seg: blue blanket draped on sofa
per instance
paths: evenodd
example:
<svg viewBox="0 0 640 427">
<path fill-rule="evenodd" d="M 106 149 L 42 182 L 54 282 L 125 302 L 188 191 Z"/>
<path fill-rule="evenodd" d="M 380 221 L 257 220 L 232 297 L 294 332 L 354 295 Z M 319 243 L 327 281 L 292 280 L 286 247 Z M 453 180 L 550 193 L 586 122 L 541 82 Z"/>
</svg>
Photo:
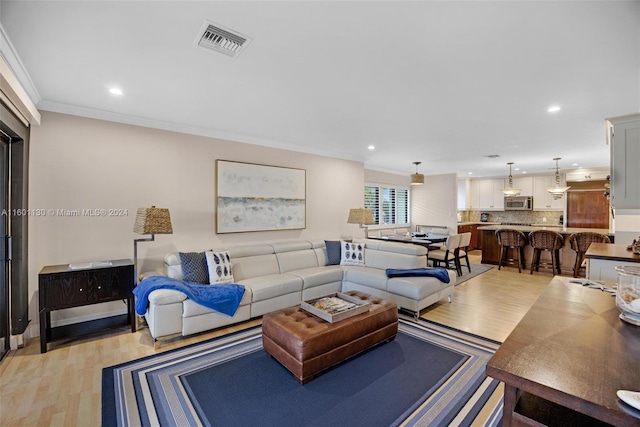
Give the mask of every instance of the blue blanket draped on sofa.
<svg viewBox="0 0 640 427">
<path fill-rule="evenodd" d="M 449 275 L 446 269 L 442 267 L 429 267 L 425 268 L 403 269 L 393 269 L 389 268 L 385 270 L 387 277 L 434 277 L 438 279 L 444 283 L 449 283 L 450 281 Z"/>
<path fill-rule="evenodd" d="M 236 284 L 223 284 L 207 285 L 184 281 L 162 276 L 151 276 L 143 280 L 134 288 L 133 292 L 136 297 L 135 310 L 138 315 L 144 315 L 146 312 L 149 294 L 153 291 L 159 289 L 167 289 L 179 291 L 185 294 L 188 298 L 201 305 L 229 316 L 233 316 L 238 308 L 245 291 L 244 286 Z"/>
</svg>

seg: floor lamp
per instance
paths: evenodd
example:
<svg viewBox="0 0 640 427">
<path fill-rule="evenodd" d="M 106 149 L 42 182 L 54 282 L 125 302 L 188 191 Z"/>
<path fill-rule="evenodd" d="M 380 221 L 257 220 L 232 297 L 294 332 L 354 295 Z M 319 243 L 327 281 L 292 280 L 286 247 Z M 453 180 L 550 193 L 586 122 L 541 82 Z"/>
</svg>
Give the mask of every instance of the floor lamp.
<svg viewBox="0 0 640 427">
<path fill-rule="evenodd" d="M 368 228 L 364 225 L 374 224 L 373 212 L 371 209 L 359 208 L 350 209 L 350 210 L 347 222 L 351 224 L 359 224 L 360 228 L 364 228 L 365 238 L 368 238 Z"/>
<path fill-rule="evenodd" d="M 155 240 L 155 234 L 172 234 L 172 227 L 169 210 L 165 208 L 157 208 L 153 206 L 149 208 L 138 208 L 133 231 L 139 234 L 152 234 L 149 238 L 134 239 L 134 266 L 135 284 L 139 284 L 138 269 L 138 265 L 137 248 L 138 242 L 146 242 Z"/>
</svg>

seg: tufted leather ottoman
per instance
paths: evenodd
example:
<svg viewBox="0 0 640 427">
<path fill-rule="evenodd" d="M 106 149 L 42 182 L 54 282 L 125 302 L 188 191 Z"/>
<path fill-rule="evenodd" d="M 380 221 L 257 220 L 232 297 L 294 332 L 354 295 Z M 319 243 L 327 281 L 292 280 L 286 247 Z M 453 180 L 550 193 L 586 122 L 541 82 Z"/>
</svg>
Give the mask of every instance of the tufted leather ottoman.
<svg viewBox="0 0 640 427">
<path fill-rule="evenodd" d="M 262 320 L 262 331 L 263 347 L 268 354 L 276 359 L 290 371 L 300 383 L 304 384 L 311 380 L 320 372 L 380 343 L 394 340 L 398 329 L 398 309 L 397 304 L 356 291 L 350 291 L 345 294 L 371 302 L 371 310 L 334 323 L 327 322 L 297 306 L 284 309 L 265 314 Z"/>
</svg>

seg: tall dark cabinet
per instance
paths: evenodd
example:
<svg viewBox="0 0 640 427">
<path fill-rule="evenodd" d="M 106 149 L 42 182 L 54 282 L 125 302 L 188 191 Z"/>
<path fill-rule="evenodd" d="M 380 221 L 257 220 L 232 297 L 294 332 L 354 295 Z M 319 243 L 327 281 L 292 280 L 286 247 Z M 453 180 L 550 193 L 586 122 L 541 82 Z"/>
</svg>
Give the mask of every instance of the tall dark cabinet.
<svg viewBox="0 0 640 427">
<path fill-rule="evenodd" d="M 10 345 L 9 339 L 11 335 L 19 335 L 25 332 L 29 322 L 28 311 L 28 254 L 27 250 L 28 232 L 28 170 L 29 148 L 29 129 L 0 101 L 0 182 L 1 186 L 0 205 L 0 244 L 1 248 L 0 271 L 0 358 L 6 354 Z"/>
</svg>

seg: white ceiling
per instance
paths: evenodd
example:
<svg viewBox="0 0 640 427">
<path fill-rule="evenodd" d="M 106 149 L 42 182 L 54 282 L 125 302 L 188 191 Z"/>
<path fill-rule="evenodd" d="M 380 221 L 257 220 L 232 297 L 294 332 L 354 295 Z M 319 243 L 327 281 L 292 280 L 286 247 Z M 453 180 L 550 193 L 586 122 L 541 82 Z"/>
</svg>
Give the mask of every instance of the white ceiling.
<svg viewBox="0 0 640 427">
<path fill-rule="evenodd" d="M 640 1 L 455 1 L 326 1 L 322 2 L 168 1 L 2 1 L 0 5 L 0 22 L 11 45 L 1 47 L 3 52 L 14 49 L 31 81 L 22 80 L 39 109 L 106 119 L 362 161 L 367 168 L 402 174 L 415 172 L 414 161 L 423 161 L 419 171 L 426 174 L 454 173 L 476 176 L 508 175 L 508 161 L 527 173 L 549 173 L 554 167 L 553 157 L 561 157 L 560 168 L 609 166 L 609 149 L 605 142 L 604 118 L 640 112 Z M 254 38 L 236 59 L 197 47 L 194 40 L 206 19 Z M 115 85 L 125 92 L 118 98 L 107 91 Z M 561 105 L 561 112 L 547 113 L 548 106 Z M 485 158 L 490 154 L 500 154 L 498 159 Z"/>
</svg>

